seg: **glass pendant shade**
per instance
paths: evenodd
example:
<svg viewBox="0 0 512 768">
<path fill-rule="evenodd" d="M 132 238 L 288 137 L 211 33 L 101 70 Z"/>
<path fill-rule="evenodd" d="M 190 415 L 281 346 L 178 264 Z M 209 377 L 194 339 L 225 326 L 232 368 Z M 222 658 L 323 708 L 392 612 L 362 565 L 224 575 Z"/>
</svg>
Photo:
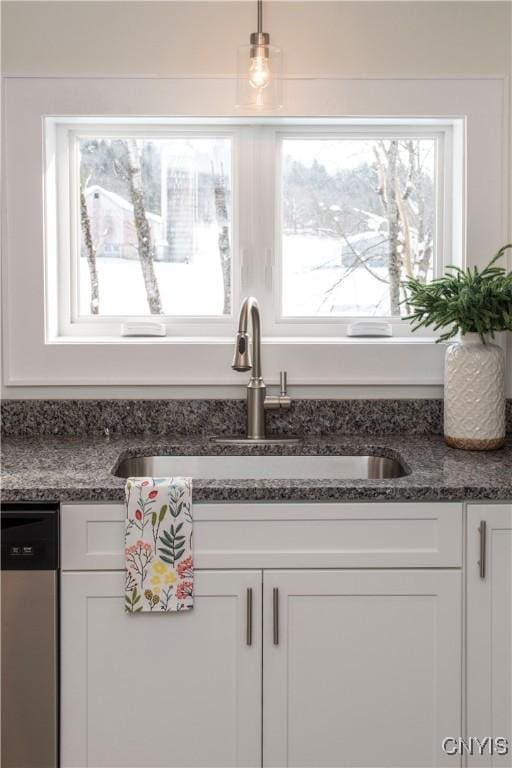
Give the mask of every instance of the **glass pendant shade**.
<svg viewBox="0 0 512 768">
<path fill-rule="evenodd" d="M 269 34 L 260 32 L 251 34 L 250 44 L 239 47 L 237 58 L 237 107 L 259 111 L 265 111 L 279 109 L 283 106 L 282 79 L 282 54 L 281 49 L 270 44 Z"/>
</svg>

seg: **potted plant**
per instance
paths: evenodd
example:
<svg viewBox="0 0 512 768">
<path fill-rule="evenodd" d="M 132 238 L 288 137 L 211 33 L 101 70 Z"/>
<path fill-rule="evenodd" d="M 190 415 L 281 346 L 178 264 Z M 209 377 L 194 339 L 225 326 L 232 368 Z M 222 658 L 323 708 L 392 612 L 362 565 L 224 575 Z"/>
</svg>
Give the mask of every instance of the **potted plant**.
<svg viewBox="0 0 512 768">
<path fill-rule="evenodd" d="M 501 347 L 491 342 L 497 332 L 512 330 L 512 273 L 495 264 L 512 245 L 508 244 L 502 247 L 482 272 L 475 267 L 464 269 L 448 266 L 444 276 L 426 284 L 413 277 L 407 278 L 403 283 L 406 297 L 404 301 L 409 309 L 408 319 L 413 322 L 413 330 L 426 326 L 433 326 L 434 330 L 444 329 L 437 342 L 444 342 L 460 334 L 460 339 L 448 346 L 445 359 L 444 395 L 445 399 L 444 418 L 445 439 L 450 446 L 472 450 L 491 450 L 501 447 L 505 441 L 505 375 L 504 354 Z"/>
</svg>

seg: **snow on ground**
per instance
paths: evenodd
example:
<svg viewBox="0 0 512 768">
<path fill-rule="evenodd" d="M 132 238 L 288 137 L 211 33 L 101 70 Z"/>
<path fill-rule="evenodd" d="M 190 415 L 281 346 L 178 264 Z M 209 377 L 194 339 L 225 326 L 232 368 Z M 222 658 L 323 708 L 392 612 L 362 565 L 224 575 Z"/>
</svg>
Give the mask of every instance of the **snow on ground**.
<svg viewBox="0 0 512 768">
<path fill-rule="evenodd" d="M 222 315 L 223 301 L 223 285 L 218 248 L 216 226 L 196 227 L 196 253 L 192 263 L 155 262 L 155 271 L 159 287 L 164 313 L 171 315 L 196 316 Z M 100 315 L 149 315 L 145 288 L 139 261 L 107 257 L 97 257 L 99 279 L 100 303 Z M 85 258 L 80 258 L 80 306 L 81 314 L 89 315 L 90 285 L 87 262 Z"/>
<path fill-rule="evenodd" d="M 155 267 L 163 308 L 165 314 L 190 316 L 217 315 L 222 313 L 223 299 L 223 290 L 221 270 L 217 263 L 203 263 L 199 262 L 190 264 L 165 262 L 156 262 Z M 100 311 L 101 315 L 149 315 L 145 288 L 139 261 L 116 258 L 97 258 L 97 264 L 99 277 Z M 89 315 L 90 288 L 87 262 L 85 258 L 80 258 L 80 306 L 81 314 Z"/>
<path fill-rule="evenodd" d="M 285 316 L 303 315 L 316 316 L 349 315 L 357 316 L 386 314 L 389 310 L 388 286 L 375 278 L 361 266 L 345 278 L 334 292 L 326 297 L 326 293 L 348 270 L 341 266 L 341 244 L 337 239 L 298 235 L 286 235 L 283 240 L 283 311 Z M 383 267 L 371 269 L 382 278 L 387 278 L 387 269 Z"/>
<path fill-rule="evenodd" d="M 326 299 L 326 293 L 333 284 L 346 273 L 346 268 L 341 267 L 340 244 L 338 240 L 305 235 L 286 235 L 283 240 L 283 308 L 285 316 L 317 316 L 386 314 L 389 306 L 387 286 L 374 278 L 364 268 L 358 268 Z M 223 288 L 216 238 L 202 243 L 202 247 L 192 263 L 155 262 L 155 266 L 164 312 L 171 315 L 198 316 L 222 314 Z M 136 260 L 97 257 L 100 292 L 100 314 L 105 315 L 149 315 L 140 263 Z M 80 258 L 80 304 L 81 314 L 89 315 L 90 287 L 86 258 Z M 386 278 L 387 269 L 380 267 L 372 270 L 380 276 Z"/>
</svg>

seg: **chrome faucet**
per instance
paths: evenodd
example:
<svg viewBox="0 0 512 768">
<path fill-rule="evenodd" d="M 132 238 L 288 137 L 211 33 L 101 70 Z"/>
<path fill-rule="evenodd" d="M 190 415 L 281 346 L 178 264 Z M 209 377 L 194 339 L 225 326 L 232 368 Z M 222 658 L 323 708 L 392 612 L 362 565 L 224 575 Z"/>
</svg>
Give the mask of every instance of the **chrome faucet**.
<svg viewBox="0 0 512 768">
<path fill-rule="evenodd" d="M 262 378 L 261 361 L 261 323 L 259 306 L 257 300 L 252 296 L 244 299 L 241 306 L 239 318 L 239 327 L 236 339 L 236 344 L 232 367 L 235 371 L 244 372 L 252 369 L 252 375 L 247 386 L 247 438 L 253 440 L 265 440 L 265 409 L 290 409 L 291 401 L 286 392 L 286 372 L 280 372 L 280 396 L 266 396 L 266 386 Z M 249 315 L 252 323 L 252 356 L 249 339 L 248 327 Z"/>
</svg>

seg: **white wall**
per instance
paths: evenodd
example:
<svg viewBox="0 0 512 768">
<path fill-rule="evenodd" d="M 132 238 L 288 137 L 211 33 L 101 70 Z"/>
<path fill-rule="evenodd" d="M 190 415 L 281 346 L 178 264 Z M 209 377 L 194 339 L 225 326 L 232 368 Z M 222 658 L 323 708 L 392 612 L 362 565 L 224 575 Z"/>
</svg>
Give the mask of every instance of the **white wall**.
<svg viewBox="0 0 512 768">
<path fill-rule="evenodd" d="M 51 2 L 13 2 L 3 0 L 3 72 L 29 75 L 52 74 L 149 74 L 174 75 L 233 74 L 236 46 L 246 42 L 255 25 L 255 2 Z M 507 74 L 510 66 L 510 2 L 444 2 L 264 2 L 265 27 L 286 53 L 285 70 L 288 75 L 336 75 L 346 77 L 416 77 Z"/>
<path fill-rule="evenodd" d="M 235 50 L 254 28 L 255 2 L 81 2 L 19 2 L 4 0 L 2 7 L 2 67 L 4 75 L 35 77 L 45 75 L 233 75 Z M 286 76 L 391 77 L 422 77 L 509 76 L 512 72 L 512 2 L 265 2 L 265 26 L 285 51 L 285 72 Z M 64 396 L 190 396 L 241 395 L 241 387 L 204 389 L 76 387 L 6 387 L 3 397 Z M 440 394 L 440 388 L 377 387 L 369 388 L 316 387 L 292 392 L 301 396 L 424 396 Z M 512 156 L 509 183 L 512 188 Z M 512 215 L 509 232 L 512 240 Z M 512 394 L 512 369 L 509 390 Z M 511 83 L 509 109 L 512 98 Z"/>
</svg>

